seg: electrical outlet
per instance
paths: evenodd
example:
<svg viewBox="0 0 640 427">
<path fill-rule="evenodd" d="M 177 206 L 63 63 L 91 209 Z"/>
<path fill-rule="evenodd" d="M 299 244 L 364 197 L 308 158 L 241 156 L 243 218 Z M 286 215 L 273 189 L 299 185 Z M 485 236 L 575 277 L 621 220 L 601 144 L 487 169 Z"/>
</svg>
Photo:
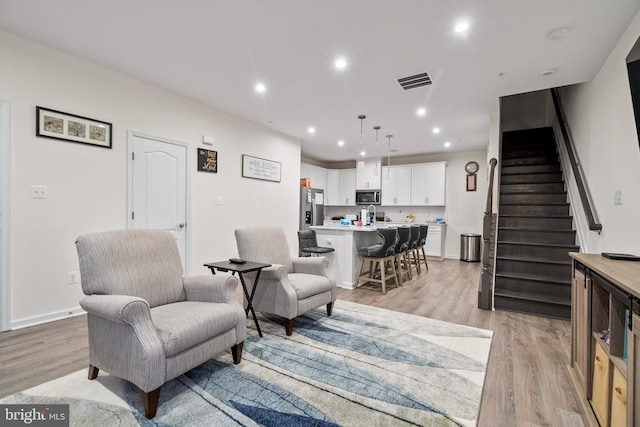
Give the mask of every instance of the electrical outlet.
<svg viewBox="0 0 640 427">
<path fill-rule="evenodd" d="M 48 198 L 48 187 L 44 185 L 32 185 L 31 192 L 31 194 L 32 198 L 36 199 L 44 199 Z"/>
<path fill-rule="evenodd" d="M 67 283 L 69 284 L 73 284 L 78 283 L 79 279 L 79 272 L 77 271 L 72 271 L 67 273 Z"/>
</svg>

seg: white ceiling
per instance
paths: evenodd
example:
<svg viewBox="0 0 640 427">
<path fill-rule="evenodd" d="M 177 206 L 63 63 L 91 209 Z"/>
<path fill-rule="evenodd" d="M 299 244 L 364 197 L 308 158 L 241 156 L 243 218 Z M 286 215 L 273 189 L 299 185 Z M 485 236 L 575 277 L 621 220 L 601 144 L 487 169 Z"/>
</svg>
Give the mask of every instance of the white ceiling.
<svg viewBox="0 0 640 427">
<path fill-rule="evenodd" d="M 488 142 L 490 113 L 498 111 L 498 97 L 591 80 L 640 8 L 640 0 L 217 0 L 112 0 L 100 2 L 77 0 L 0 0 L 0 28 L 70 53 L 217 108 L 270 127 L 301 140 L 303 156 L 329 162 L 358 158 L 360 142 L 360 114 L 365 114 L 363 139 L 366 157 L 387 156 L 387 135 L 391 133 L 392 156 L 483 149 Z M 426 71 L 431 75 L 434 85 L 403 91 L 396 79 Z M 559 27 L 569 28 L 569 35 L 559 40 L 549 39 L 548 32 Z M 452 30 L 459 20 L 468 20 L 471 28 L 463 35 Z M 340 73 L 332 64 L 339 55 L 347 59 L 349 67 Z M 264 82 L 268 91 L 260 96 L 253 89 L 257 81 Z M 555 75 L 541 77 L 542 70 L 557 69 Z M 414 114 L 419 106 L 428 110 L 423 118 Z M 318 129 L 314 135 L 307 134 L 309 125 Z M 374 126 L 381 126 L 376 145 Z M 441 127 L 441 134 L 433 135 L 432 127 Z M 337 146 L 339 138 L 347 142 L 343 148 Z M 444 141 L 451 141 L 451 148 L 443 148 Z"/>
</svg>

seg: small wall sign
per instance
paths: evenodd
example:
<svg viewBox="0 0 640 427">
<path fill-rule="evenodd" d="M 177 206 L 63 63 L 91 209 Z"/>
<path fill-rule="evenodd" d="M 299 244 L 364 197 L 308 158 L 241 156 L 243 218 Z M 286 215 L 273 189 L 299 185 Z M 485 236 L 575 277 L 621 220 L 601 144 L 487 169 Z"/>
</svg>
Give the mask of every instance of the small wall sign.
<svg viewBox="0 0 640 427">
<path fill-rule="evenodd" d="M 198 148 L 198 171 L 201 171 L 213 173 L 217 173 L 218 169 L 218 160 L 217 151 L 209 150 L 201 148 Z"/>
<path fill-rule="evenodd" d="M 279 182 L 281 181 L 281 163 L 279 162 L 246 155 L 242 155 L 242 177 Z"/>
</svg>

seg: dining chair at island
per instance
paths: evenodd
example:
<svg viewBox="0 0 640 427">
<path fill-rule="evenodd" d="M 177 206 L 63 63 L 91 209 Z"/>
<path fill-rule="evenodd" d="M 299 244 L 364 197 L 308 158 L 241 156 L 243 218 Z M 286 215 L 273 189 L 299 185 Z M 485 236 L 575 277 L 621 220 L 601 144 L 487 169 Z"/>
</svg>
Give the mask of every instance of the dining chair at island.
<svg viewBox="0 0 640 427">
<path fill-rule="evenodd" d="M 402 287 L 404 281 L 403 277 L 405 273 L 407 277 L 410 281 L 412 278 L 411 269 L 408 255 L 411 236 L 411 228 L 406 226 L 402 227 L 398 227 L 398 241 L 395 247 L 395 265 L 397 272 L 399 283 Z"/>
<path fill-rule="evenodd" d="M 89 348 L 89 380 L 95 379 L 101 370 L 128 381 L 141 389 L 145 416 L 150 419 L 155 416 L 158 405 L 160 390 L 163 384 L 198 366 L 227 349 L 231 349 L 234 364 L 240 363 L 246 332 L 246 313 L 236 297 L 237 279 L 230 275 L 210 275 L 183 277 L 182 263 L 175 237 L 169 230 L 119 230 L 80 236 L 76 241 L 81 277 L 81 287 L 86 296 L 79 303 L 87 313 Z"/>
<path fill-rule="evenodd" d="M 409 262 L 410 266 L 414 266 L 416 271 L 417 275 L 421 274 L 420 260 L 418 248 L 420 236 L 420 226 L 416 224 L 411 225 L 411 236 L 409 244 L 408 254 Z"/>
<path fill-rule="evenodd" d="M 254 226 L 236 229 L 235 234 L 239 257 L 248 261 L 271 263 L 271 266 L 263 269 L 257 283 L 253 300 L 253 306 L 256 311 L 274 314 L 283 317 L 287 336 L 292 334 L 295 318 L 315 308 L 326 305 L 328 317 L 332 314 L 332 308 L 337 296 L 336 284 L 327 274 L 328 261 L 326 257 L 292 257 L 288 245 L 284 232 L 280 227 L 266 226 Z"/>
<path fill-rule="evenodd" d="M 397 228 L 393 227 L 387 228 L 379 228 L 377 232 L 382 241 L 379 244 L 358 248 L 358 254 L 361 258 L 361 263 L 358 276 L 357 286 L 359 286 L 361 281 L 365 282 L 380 283 L 382 294 L 386 294 L 386 286 L 388 280 L 393 280 L 397 288 L 399 284 L 397 273 L 395 266 L 395 250 L 399 237 Z M 369 270 L 363 272 L 365 262 L 369 262 Z M 391 271 L 387 275 L 387 269 Z"/>
<path fill-rule="evenodd" d="M 322 247 L 318 246 L 315 230 L 298 230 L 299 256 L 305 256 L 320 255 L 330 253 L 335 251 L 335 249 L 331 247 Z"/>
<path fill-rule="evenodd" d="M 426 239 L 428 232 L 428 225 L 424 224 L 419 224 L 420 229 L 419 238 L 417 251 L 418 257 L 418 263 L 423 262 L 427 271 L 429 269 L 425 252 Z"/>
</svg>

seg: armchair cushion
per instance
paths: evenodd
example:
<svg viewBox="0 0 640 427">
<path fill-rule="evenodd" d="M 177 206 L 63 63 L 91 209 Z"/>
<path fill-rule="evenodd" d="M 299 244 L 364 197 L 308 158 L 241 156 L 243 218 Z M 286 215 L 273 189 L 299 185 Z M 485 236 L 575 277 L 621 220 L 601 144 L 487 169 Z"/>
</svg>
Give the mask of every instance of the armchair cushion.
<svg viewBox="0 0 640 427">
<path fill-rule="evenodd" d="M 238 312 L 232 305 L 217 303 L 191 302 L 180 302 L 151 308 L 151 315 L 154 325 L 162 342 L 166 357 L 171 357 L 215 337 L 220 334 L 234 328 L 238 320 Z"/>
<path fill-rule="evenodd" d="M 299 301 L 317 294 L 331 291 L 332 287 L 332 282 L 325 277 L 311 274 L 299 273 L 292 273 L 288 275 L 288 279 L 297 295 Z"/>
</svg>

